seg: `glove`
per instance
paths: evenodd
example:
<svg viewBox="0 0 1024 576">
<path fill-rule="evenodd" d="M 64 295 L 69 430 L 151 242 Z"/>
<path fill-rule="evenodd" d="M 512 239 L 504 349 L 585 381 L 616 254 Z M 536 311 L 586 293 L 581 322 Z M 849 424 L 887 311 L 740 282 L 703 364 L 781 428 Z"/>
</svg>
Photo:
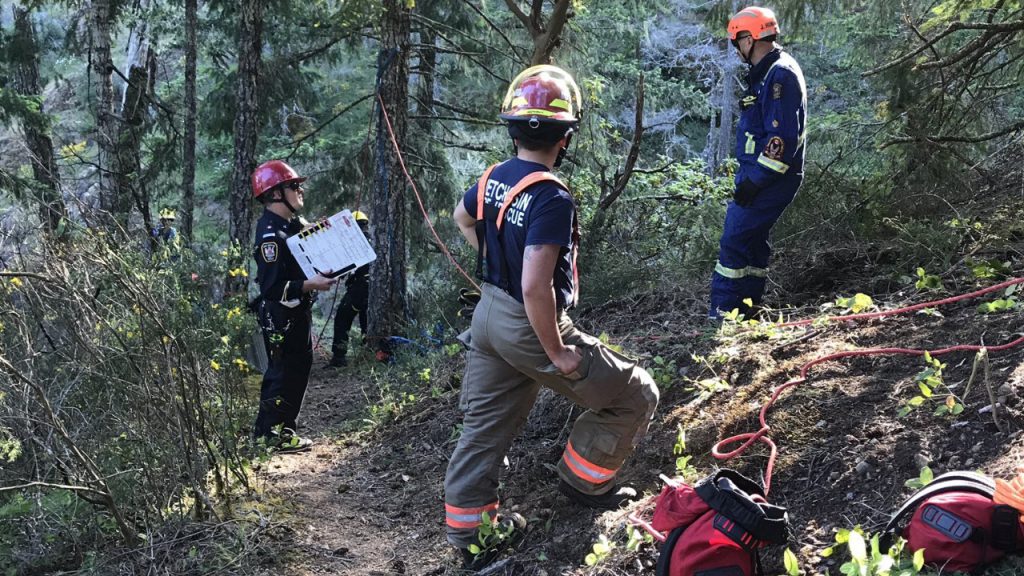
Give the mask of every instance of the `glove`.
<svg viewBox="0 0 1024 576">
<path fill-rule="evenodd" d="M 735 187 L 733 199 L 736 204 L 743 207 L 747 207 L 751 205 L 755 197 L 758 193 L 759 189 L 754 183 L 747 179 L 744 179 Z"/>
<path fill-rule="evenodd" d="M 481 296 L 480 292 L 474 289 L 462 288 L 459 292 L 459 296 L 458 301 L 463 305 L 457 316 L 471 320 L 477 304 L 479 303 Z"/>
</svg>

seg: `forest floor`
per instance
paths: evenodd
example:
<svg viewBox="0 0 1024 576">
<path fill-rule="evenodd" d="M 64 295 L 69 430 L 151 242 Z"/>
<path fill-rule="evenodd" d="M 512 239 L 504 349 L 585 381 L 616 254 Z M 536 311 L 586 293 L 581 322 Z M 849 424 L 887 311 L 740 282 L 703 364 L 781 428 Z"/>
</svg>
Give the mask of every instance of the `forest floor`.
<svg viewBox="0 0 1024 576">
<path fill-rule="evenodd" d="M 1001 432 L 988 411 L 989 393 L 979 377 L 962 400 L 966 410 L 957 416 L 932 415 L 948 394 L 941 392 L 904 418 L 896 413 L 919 389 L 914 377 L 927 366 L 920 356 L 877 356 L 838 360 L 812 368 L 807 382 L 784 393 L 766 416 L 779 451 L 769 500 L 788 509 L 793 535 L 789 544 L 806 574 L 837 574 L 842 555 L 823 559 L 818 552 L 834 543 L 833 530 L 859 525 L 874 533 L 911 491 L 903 485 L 926 464 L 937 474 L 952 470 L 978 470 L 1009 479 L 1024 456 L 1024 346 L 990 355 L 990 386 L 1005 403 Z M 422 392 L 386 424 L 370 427 L 363 421 L 381 396 L 368 372 L 375 367 L 368 359 L 336 372 L 315 367 L 303 410 L 303 434 L 318 441 L 310 453 L 274 456 L 262 469 L 270 494 L 286 503 L 285 534 L 264 573 L 307 575 L 461 574 L 454 552 L 444 539 L 442 478 L 458 432 L 457 390 L 463 364 L 459 353 L 431 376 L 444 393 Z M 636 354 L 661 384 L 661 404 L 649 432 L 619 476 L 649 495 L 660 491 L 659 473 L 676 477 L 674 447 L 679 429 L 686 429 L 686 451 L 700 479 L 722 465 L 762 479 L 767 451 L 760 445 L 724 465 L 709 455 L 718 440 L 757 429 L 757 413 L 773 389 L 797 375 L 802 364 L 835 351 L 890 346 L 933 350 L 955 344 L 1006 343 L 1024 331 L 1024 312 L 980 315 L 975 308 L 992 297 L 943 306 L 936 311 L 855 323 L 834 322 L 812 330 L 771 330 L 760 338 L 713 329 L 703 317 L 705 294 L 678 290 L 581 310 L 576 325 L 590 333 L 607 333 L 611 341 Z M 650 507 L 649 502 L 602 515 L 573 505 L 557 493 L 554 467 L 579 409 L 545 390 L 510 452 L 501 488 L 503 508 L 519 511 L 530 520 L 528 536 L 515 554 L 507 556 L 488 574 L 652 574 L 657 552 L 649 543 L 627 552 L 625 522 L 629 510 Z M 941 293 L 898 292 L 872 294 L 876 306 L 886 309 L 972 291 L 995 282 L 951 278 Z M 943 355 L 945 385 L 962 397 L 973 365 L 973 353 Z M 774 297 L 806 305 L 784 311 L 789 318 L 820 317 L 823 297 L 777 292 Z M 602 534 L 617 546 L 595 567 L 585 566 L 584 559 Z M 779 547 L 765 554 L 767 574 L 783 574 Z M 1020 573 L 1021 565 L 1013 561 L 995 567 L 998 574 Z M 836 289 L 850 296 L 859 289 L 851 284 Z"/>
</svg>

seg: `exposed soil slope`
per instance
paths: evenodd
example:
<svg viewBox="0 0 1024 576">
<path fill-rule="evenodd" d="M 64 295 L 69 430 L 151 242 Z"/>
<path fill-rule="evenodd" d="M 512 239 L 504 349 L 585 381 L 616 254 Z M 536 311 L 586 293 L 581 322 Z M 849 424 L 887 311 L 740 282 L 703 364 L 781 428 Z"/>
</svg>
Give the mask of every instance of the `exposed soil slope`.
<svg viewBox="0 0 1024 576">
<path fill-rule="evenodd" d="M 977 379 L 964 399 L 965 411 L 957 417 L 933 415 L 934 402 L 898 419 L 900 405 L 918 393 L 914 376 L 926 366 L 920 357 L 871 357 L 837 361 L 812 368 L 808 382 L 783 394 L 767 417 L 780 452 L 772 485 L 771 501 L 788 507 L 795 537 L 790 544 L 808 573 L 837 572 L 837 560 L 821 560 L 816 553 L 832 543 L 832 529 L 862 525 L 875 531 L 909 492 L 903 485 L 925 462 L 936 472 L 974 468 L 1008 478 L 1024 456 L 1023 433 L 1024 346 L 991 356 L 990 385 L 1005 401 L 1003 433 L 981 409 L 990 404 L 985 384 Z M 272 492 L 292 503 L 288 522 L 293 543 L 267 569 L 278 574 L 460 574 L 444 535 L 442 481 L 458 426 L 457 393 L 462 358 L 454 357 L 433 380 L 448 390 L 432 399 L 426 390 L 392 422 L 369 431 L 359 422 L 380 396 L 367 375 L 372 366 L 366 362 L 338 373 L 315 371 L 304 409 L 305 433 L 320 441 L 310 453 L 275 457 L 264 470 Z M 941 308 L 940 315 L 919 314 L 855 324 L 832 324 L 801 340 L 801 330 L 768 339 L 729 336 L 709 328 L 702 317 L 703 295 L 673 292 L 581 311 L 579 325 L 588 332 L 608 331 L 611 341 L 640 356 L 663 382 L 661 406 L 649 434 L 620 477 L 652 494 L 660 490 L 659 474 L 675 475 L 674 446 L 679 426 L 687 430 L 687 451 L 701 476 L 722 464 L 710 457 L 711 446 L 721 438 L 758 429 L 757 412 L 775 387 L 798 375 L 800 365 L 833 351 L 888 346 L 935 349 L 953 344 L 1005 343 L 1024 330 L 1024 312 L 979 315 L 976 300 Z M 649 545 L 634 553 L 624 551 L 626 510 L 599 515 L 572 505 L 557 493 L 554 468 L 578 409 L 547 391 L 541 395 L 526 428 L 510 452 L 502 486 L 502 507 L 518 510 L 531 520 L 526 543 L 490 574 L 651 574 L 656 554 Z M 961 396 L 972 367 L 972 354 L 945 355 L 945 382 Z M 768 452 L 759 445 L 726 465 L 760 479 Z M 619 546 L 595 568 L 583 566 L 583 559 L 602 533 Z M 894 294 L 875 301 L 886 309 L 930 299 L 935 294 Z M 711 394 L 693 382 L 718 377 L 731 387 Z M 768 573 L 782 573 L 779 549 L 767 554 Z M 955 291 L 969 291 L 981 285 L 965 280 Z M 1012 562 L 1001 567 L 1005 575 L 1017 571 Z M 690 354 L 703 355 L 708 361 L 695 363 Z M 798 313 L 813 316 L 819 311 L 809 308 Z"/>
</svg>

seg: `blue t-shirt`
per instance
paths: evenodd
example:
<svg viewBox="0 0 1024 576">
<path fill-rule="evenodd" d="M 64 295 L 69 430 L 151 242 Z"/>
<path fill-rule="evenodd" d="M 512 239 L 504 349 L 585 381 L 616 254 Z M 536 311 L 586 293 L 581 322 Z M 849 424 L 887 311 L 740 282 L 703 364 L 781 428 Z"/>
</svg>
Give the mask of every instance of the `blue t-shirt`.
<svg viewBox="0 0 1024 576">
<path fill-rule="evenodd" d="M 523 254 L 526 246 L 537 245 L 556 245 L 561 247 L 553 277 L 557 306 L 563 310 L 572 300 L 573 289 L 572 236 L 575 204 L 569 193 L 553 182 L 541 182 L 529 187 L 519 195 L 505 212 L 500 241 L 495 223 L 506 192 L 528 174 L 548 170 L 546 165 L 514 158 L 494 167 L 485 189 L 484 219 L 486 223 L 485 241 L 487 250 L 485 281 L 506 289 L 518 302 L 523 302 L 522 287 Z M 463 204 L 470 216 L 476 218 L 478 186 L 474 184 L 464 195 Z M 503 257 L 507 263 L 508 287 L 501 285 L 502 270 L 499 257 Z"/>
</svg>

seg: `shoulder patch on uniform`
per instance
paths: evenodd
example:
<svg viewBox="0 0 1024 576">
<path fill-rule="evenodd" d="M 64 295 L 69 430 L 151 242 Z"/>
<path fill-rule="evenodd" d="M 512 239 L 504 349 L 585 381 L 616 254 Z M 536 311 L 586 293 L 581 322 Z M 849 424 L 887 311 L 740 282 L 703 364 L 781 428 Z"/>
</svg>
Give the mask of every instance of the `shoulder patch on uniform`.
<svg viewBox="0 0 1024 576">
<path fill-rule="evenodd" d="M 276 262 L 278 254 L 277 244 L 274 242 L 263 242 L 260 248 L 261 254 L 266 263 Z"/>
<path fill-rule="evenodd" d="M 777 100 L 782 98 L 782 84 L 777 82 L 772 84 L 772 97 Z"/>
<path fill-rule="evenodd" d="M 778 136 L 774 136 L 766 143 L 763 153 L 765 157 L 775 160 L 781 160 L 783 158 L 784 150 L 784 142 L 782 138 Z"/>
</svg>

